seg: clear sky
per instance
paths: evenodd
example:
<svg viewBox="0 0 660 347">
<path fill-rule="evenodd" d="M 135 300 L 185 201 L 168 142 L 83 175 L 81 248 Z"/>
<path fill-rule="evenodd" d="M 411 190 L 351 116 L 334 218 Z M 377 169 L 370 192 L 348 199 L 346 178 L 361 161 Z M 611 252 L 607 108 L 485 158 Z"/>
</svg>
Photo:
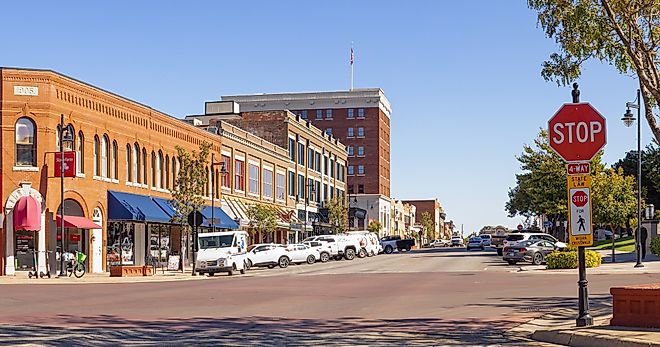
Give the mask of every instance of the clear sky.
<svg viewBox="0 0 660 347">
<path fill-rule="evenodd" d="M 52 69 L 140 102 L 176 117 L 202 113 L 204 102 L 230 94 L 344 90 L 350 87 L 349 47 L 353 41 L 355 49 L 355 87 L 381 87 L 385 92 L 393 107 L 391 130 L 392 193 L 396 199 L 438 198 L 451 219 L 468 233 L 488 224 L 518 225 L 522 218 L 508 218 L 504 208 L 509 187 L 513 186 L 520 169 L 515 157 L 564 102 L 570 102 L 570 88 L 541 80 L 540 65 L 556 47 L 537 27 L 535 14 L 526 7 L 526 1 L 225 1 L 84 1 L 34 2 L 11 1 L 2 4 L 3 26 L 0 66 Z M 635 128 L 625 128 L 620 121 L 627 101 L 635 99 L 636 82 L 632 77 L 619 75 L 612 67 L 595 62 L 588 64 L 580 81 L 583 101 L 590 101 L 608 120 L 608 139 L 604 159 L 611 164 L 636 146 Z M 644 122 L 643 145 L 650 141 L 648 126 Z"/>
</svg>

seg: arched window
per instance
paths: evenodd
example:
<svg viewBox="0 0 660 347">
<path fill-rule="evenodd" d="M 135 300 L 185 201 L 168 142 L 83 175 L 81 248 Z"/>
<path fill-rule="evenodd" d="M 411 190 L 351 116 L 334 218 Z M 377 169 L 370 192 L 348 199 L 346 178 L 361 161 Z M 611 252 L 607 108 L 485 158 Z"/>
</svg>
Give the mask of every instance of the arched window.
<svg viewBox="0 0 660 347">
<path fill-rule="evenodd" d="M 104 177 L 109 177 L 110 164 L 110 160 L 109 141 L 107 135 L 103 135 L 102 137 L 101 148 L 101 176 Z"/>
<path fill-rule="evenodd" d="M 205 185 L 205 192 L 207 197 L 211 197 L 210 182 L 210 171 L 208 166 L 205 168 L 207 177 Z"/>
<path fill-rule="evenodd" d="M 133 150 L 131 145 L 127 143 L 126 148 L 126 165 L 125 163 L 126 169 L 126 181 L 129 182 L 133 182 L 133 170 L 134 168 L 132 164 L 131 155 Z"/>
<path fill-rule="evenodd" d="M 141 163 L 140 148 L 139 146 L 136 142 L 133 147 L 133 163 L 132 161 L 133 169 L 133 182 L 136 183 L 141 183 L 142 179 L 141 172 Z"/>
<path fill-rule="evenodd" d="M 25 117 L 18 119 L 15 125 L 15 165 L 20 166 L 36 166 L 36 127 L 33 121 L 30 118 Z"/>
<path fill-rule="evenodd" d="M 172 190 L 175 190 L 176 188 L 177 169 L 177 161 L 176 157 L 173 156 L 172 159 Z"/>
<path fill-rule="evenodd" d="M 146 185 L 148 184 L 147 162 L 147 155 L 146 148 L 143 147 L 142 150 L 142 173 L 143 179 L 142 183 Z"/>
<path fill-rule="evenodd" d="M 170 188 L 170 162 L 169 155 L 166 155 L 165 160 L 164 169 L 165 185 L 165 189 L 169 190 Z"/>
<path fill-rule="evenodd" d="M 151 154 L 151 183 L 152 187 L 156 187 L 157 186 L 156 183 L 156 155 L 154 151 L 152 151 Z"/>
<path fill-rule="evenodd" d="M 93 173 L 94 171 L 94 176 L 100 176 L 100 164 L 99 160 L 100 150 L 100 141 L 97 135 L 95 135 L 94 140 L 94 161 L 93 159 L 94 164 L 94 168 Z"/>
<path fill-rule="evenodd" d="M 159 150 L 157 159 L 156 172 L 156 187 L 161 188 L 163 188 L 164 184 L 163 183 L 163 155 L 162 151 Z"/>
<path fill-rule="evenodd" d="M 76 167 L 77 173 L 84 173 L 84 136 L 82 131 L 78 131 L 78 135 L 76 147 Z"/>
<path fill-rule="evenodd" d="M 118 180 L 118 147 L 117 143 L 114 139 L 113 141 L 112 148 L 112 178 L 116 180 Z"/>
<path fill-rule="evenodd" d="M 56 144 L 55 151 L 59 152 L 61 150 L 60 147 L 61 143 L 60 139 L 61 135 L 61 126 L 58 124 L 56 128 L 56 135 L 55 133 L 56 139 Z"/>
</svg>

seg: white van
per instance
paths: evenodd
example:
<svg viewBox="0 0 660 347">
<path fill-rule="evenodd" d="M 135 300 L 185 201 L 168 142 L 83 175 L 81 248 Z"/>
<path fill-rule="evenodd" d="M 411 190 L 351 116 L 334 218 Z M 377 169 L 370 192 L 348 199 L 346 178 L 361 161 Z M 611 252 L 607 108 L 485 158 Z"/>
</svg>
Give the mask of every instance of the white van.
<svg viewBox="0 0 660 347">
<path fill-rule="evenodd" d="M 201 274 L 207 274 L 211 276 L 218 272 L 227 272 L 230 276 L 239 271 L 243 275 L 248 267 L 246 263 L 246 251 L 248 235 L 246 231 L 230 231 L 228 232 L 220 232 L 200 233 L 198 236 L 198 250 L 195 271 Z"/>
<path fill-rule="evenodd" d="M 357 242 L 361 248 L 358 252 L 358 257 L 370 256 L 369 257 L 379 254 L 382 250 L 382 247 L 379 241 L 378 237 L 375 233 L 367 231 L 352 231 L 345 233 L 350 236 L 357 238 Z"/>
</svg>

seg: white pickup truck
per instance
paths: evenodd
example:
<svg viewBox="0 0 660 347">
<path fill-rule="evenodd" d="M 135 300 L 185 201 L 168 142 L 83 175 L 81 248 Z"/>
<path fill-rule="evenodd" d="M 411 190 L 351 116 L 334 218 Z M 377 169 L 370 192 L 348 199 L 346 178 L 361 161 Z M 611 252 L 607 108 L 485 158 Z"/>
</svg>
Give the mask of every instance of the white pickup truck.
<svg viewBox="0 0 660 347">
<path fill-rule="evenodd" d="M 345 234 L 340 234 L 338 235 L 327 235 L 313 236 L 305 239 L 304 242 L 317 241 L 324 243 L 330 256 L 337 260 L 344 258 L 348 260 L 352 260 L 359 254 L 361 249 L 360 242 L 358 237 Z M 366 256 L 366 252 L 364 252 L 362 256 Z"/>
<path fill-rule="evenodd" d="M 219 272 L 227 272 L 230 276 L 238 271 L 243 275 L 247 268 L 246 246 L 248 236 L 246 231 L 231 231 L 229 232 L 222 232 L 200 233 L 198 236 L 198 251 L 195 271 L 200 274 L 208 274 L 210 277 Z"/>
</svg>

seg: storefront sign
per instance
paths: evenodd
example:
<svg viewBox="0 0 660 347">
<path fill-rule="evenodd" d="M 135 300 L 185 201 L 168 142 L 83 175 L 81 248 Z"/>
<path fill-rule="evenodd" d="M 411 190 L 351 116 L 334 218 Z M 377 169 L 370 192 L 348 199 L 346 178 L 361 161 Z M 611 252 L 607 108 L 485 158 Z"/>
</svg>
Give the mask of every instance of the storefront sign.
<svg viewBox="0 0 660 347">
<path fill-rule="evenodd" d="M 70 234 L 70 241 L 72 241 L 77 242 L 81 240 L 81 235 L 77 234 Z"/>
<path fill-rule="evenodd" d="M 62 158 L 61 153 L 55 153 L 55 162 L 54 166 L 55 168 L 55 172 L 54 177 L 61 177 L 61 171 L 63 165 L 64 168 L 64 177 L 76 177 L 76 151 L 64 151 L 64 165 L 61 164 L 61 160 Z"/>
<path fill-rule="evenodd" d="M 176 255 L 170 255 L 168 258 L 168 262 L 167 269 L 170 270 L 178 270 L 179 268 L 179 264 L 180 256 Z"/>
<path fill-rule="evenodd" d="M 14 86 L 14 95 L 27 96 L 38 96 L 38 87 L 26 86 Z"/>
</svg>

